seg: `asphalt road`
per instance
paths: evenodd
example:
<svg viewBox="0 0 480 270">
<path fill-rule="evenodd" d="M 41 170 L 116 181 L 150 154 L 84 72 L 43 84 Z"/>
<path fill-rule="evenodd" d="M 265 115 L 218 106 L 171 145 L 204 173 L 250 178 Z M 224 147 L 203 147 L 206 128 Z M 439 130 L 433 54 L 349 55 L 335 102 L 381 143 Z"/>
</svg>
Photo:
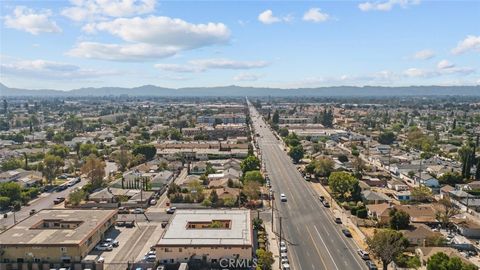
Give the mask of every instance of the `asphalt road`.
<svg viewBox="0 0 480 270">
<path fill-rule="evenodd" d="M 285 151 L 282 143 L 275 136 L 253 106 L 249 104 L 250 112 L 255 131 L 260 135 L 257 139 L 259 149 L 275 194 L 275 233 L 279 235 L 279 220 L 282 219 L 282 238 L 288 243 L 288 253 L 291 269 L 305 269 L 346 270 L 367 269 L 366 265 L 356 252 L 358 248 L 352 239 L 347 238 L 341 233 L 342 225 L 334 224 L 334 217 L 320 202 L 314 191 L 310 188 Z M 285 193 L 288 202 L 280 202 L 280 193 Z"/>
<path fill-rule="evenodd" d="M 23 206 L 19 211 L 15 212 L 15 218 L 17 223 L 22 220 L 28 217 L 31 210 L 34 209 L 37 211 L 44 209 L 51 208 L 55 205 L 53 202 L 57 197 L 63 197 L 67 198 L 69 193 L 74 189 L 78 187 L 82 187 L 87 181 L 86 179 L 82 179 L 81 182 L 60 192 L 53 191 L 51 192 L 45 192 L 39 195 L 39 197 L 33 201 L 27 206 Z M 8 227 L 14 224 L 14 217 L 13 212 L 8 212 L 8 217 L 3 219 L 3 213 L 0 217 L 0 229 L 4 227 Z"/>
</svg>

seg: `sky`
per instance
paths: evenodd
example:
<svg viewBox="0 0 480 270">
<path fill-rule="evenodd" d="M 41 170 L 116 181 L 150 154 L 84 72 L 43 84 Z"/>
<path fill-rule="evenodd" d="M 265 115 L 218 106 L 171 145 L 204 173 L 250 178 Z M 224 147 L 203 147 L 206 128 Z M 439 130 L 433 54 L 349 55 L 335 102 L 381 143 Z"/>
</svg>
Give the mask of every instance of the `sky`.
<svg viewBox="0 0 480 270">
<path fill-rule="evenodd" d="M 480 1 L 373 0 L 355 1 L 228 1 L 123 0 L 19 1 L 1 0 L 0 5 L 0 82 L 10 87 L 34 89 L 52 89 L 67 90 L 85 87 L 102 87 L 107 86 L 134 87 L 148 84 L 171 88 L 220 86 L 231 85 L 286 88 L 352 85 L 404 86 L 415 85 L 480 85 Z"/>
</svg>

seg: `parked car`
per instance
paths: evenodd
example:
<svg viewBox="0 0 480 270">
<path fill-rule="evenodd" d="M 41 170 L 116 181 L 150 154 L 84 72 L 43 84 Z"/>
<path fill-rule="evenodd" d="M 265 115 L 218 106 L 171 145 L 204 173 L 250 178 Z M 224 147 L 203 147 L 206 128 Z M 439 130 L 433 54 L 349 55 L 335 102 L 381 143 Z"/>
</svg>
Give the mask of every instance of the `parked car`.
<svg viewBox="0 0 480 270">
<path fill-rule="evenodd" d="M 280 198 L 281 202 L 287 202 L 287 198 L 285 194 L 283 193 L 281 193 Z"/>
<path fill-rule="evenodd" d="M 290 265 L 288 263 L 284 263 L 283 265 L 282 263 L 282 270 L 290 270 Z"/>
<path fill-rule="evenodd" d="M 319 196 L 319 199 L 322 203 L 325 199 L 325 197 L 323 196 Z"/>
<path fill-rule="evenodd" d="M 322 205 L 323 203 L 324 207 L 329 208 L 330 206 L 329 202 L 325 200 L 323 202 L 322 200 Z"/>
<path fill-rule="evenodd" d="M 133 221 L 126 221 L 125 224 L 126 229 L 127 228 L 131 228 L 135 227 L 135 222 Z"/>
<path fill-rule="evenodd" d="M 347 237 L 351 238 L 352 236 L 351 232 L 347 229 L 342 229 L 342 233 Z"/>
<path fill-rule="evenodd" d="M 370 259 L 369 254 L 369 253 L 361 249 L 358 249 L 357 252 L 363 260 L 368 260 Z"/>
<path fill-rule="evenodd" d="M 121 214 L 128 214 L 129 212 L 129 210 L 125 207 L 119 207 L 118 209 L 118 213 Z"/>
<path fill-rule="evenodd" d="M 125 221 L 117 221 L 116 224 L 117 227 L 125 227 L 126 224 Z"/>
<path fill-rule="evenodd" d="M 335 219 L 335 223 L 340 224 L 342 224 L 342 221 L 340 217 L 336 217 Z"/>
<path fill-rule="evenodd" d="M 97 250 L 102 251 L 112 251 L 113 249 L 112 245 L 106 243 L 102 243 L 98 245 L 94 248 Z"/>
<path fill-rule="evenodd" d="M 136 209 L 132 210 L 132 213 L 135 214 L 143 214 L 145 212 L 144 209 L 140 208 L 134 208 Z"/>
<path fill-rule="evenodd" d="M 378 270 L 378 269 L 374 262 L 370 260 L 367 260 L 366 263 L 368 269 L 371 270 Z"/>
<path fill-rule="evenodd" d="M 282 253 L 286 253 L 287 251 L 287 246 L 285 242 L 283 241 L 281 241 L 280 244 L 280 252 Z"/>
<path fill-rule="evenodd" d="M 29 215 L 33 215 L 37 212 L 36 211 L 35 209 L 31 209 L 29 213 Z"/>
<path fill-rule="evenodd" d="M 119 245 L 119 241 L 111 238 L 108 238 L 104 240 L 104 243 L 112 245 L 114 247 L 118 247 Z"/>
<path fill-rule="evenodd" d="M 65 202 L 65 198 L 63 197 L 57 197 L 54 201 L 53 200 L 54 204 L 59 204 L 63 202 L 64 200 Z"/>
<path fill-rule="evenodd" d="M 161 227 L 164 228 L 168 225 L 168 221 L 162 221 L 161 223 Z"/>
<path fill-rule="evenodd" d="M 151 199 L 150 201 L 150 205 L 156 205 L 157 201 L 155 199 Z"/>
<path fill-rule="evenodd" d="M 97 260 L 98 263 L 104 263 L 105 259 L 104 257 L 100 256 L 99 256 Z"/>
<path fill-rule="evenodd" d="M 176 207 L 172 206 L 173 207 L 169 207 L 166 211 L 167 214 L 172 214 L 176 211 Z"/>
<path fill-rule="evenodd" d="M 155 262 L 156 260 L 156 255 L 154 254 L 152 255 L 145 256 L 145 261 L 150 262 Z"/>
</svg>

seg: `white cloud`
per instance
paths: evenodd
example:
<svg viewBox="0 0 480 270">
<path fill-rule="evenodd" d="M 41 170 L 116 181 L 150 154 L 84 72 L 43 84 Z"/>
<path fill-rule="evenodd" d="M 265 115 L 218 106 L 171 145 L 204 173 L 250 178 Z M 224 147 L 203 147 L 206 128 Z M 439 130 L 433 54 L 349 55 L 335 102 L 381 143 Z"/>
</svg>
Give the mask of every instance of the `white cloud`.
<svg viewBox="0 0 480 270">
<path fill-rule="evenodd" d="M 406 70 L 405 69 L 404 74 L 408 77 L 429 77 L 433 75 L 435 75 L 431 72 L 423 69 L 415 68 L 410 68 Z"/>
<path fill-rule="evenodd" d="M 94 20 L 104 19 L 110 17 L 129 17 L 142 14 L 147 14 L 152 12 L 155 10 L 156 0 L 71 0 L 72 6 L 61 11 L 63 15 L 75 21 Z"/>
<path fill-rule="evenodd" d="M 75 65 L 60 62 L 48 61 L 39 59 L 37 60 L 19 60 L 8 63 L 1 64 L 1 68 L 3 73 L 23 77 L 34 77 L 44 79 L 53 79 L 57 80 L 72 79 L 82 79 L 120 74 L 115 71 L 102 71 L 98 70 L 81 68 Z"/>
<path fill-rule="evenodd" d="M 273 15 L 273 11 L 269 9 L 264 11 L 258 15 L 258 20 L 263 23 L 266 24 L 271 24 L 281 22 L 289 22 L 293 21 L 294 17 L 291 15 L 287 15 L 283 17 L 277 17 Z"/>
<path fill-rule="evenodd" d="M 261 76 L 253 74 L 247 73 L 241 73 L 233 77 L 233 80 L 238 82 L 245 81 L 257 81 Z"/>
<path fill-rule="evenodd" d="M 181 73 L 198 72 L 202 72 L 206 71 L 210 69 L 224 69 L 237 70 L 248 69 L 261 68 L 265 67 L 270 64 L 265 61 L 238 61 L 222 58 L 217 59 L 200 59 L 188 61 L 188 64 L 180 65 L 182 64 L 159 64 L 153 65 L 157 68 L 164 71 L 174 72 Z"/>
<path fill-rule="evenodd" d="M 320 9 L 318 8 L 311 8 L 304 14 L 303 19 L 304 21 L 319 22 L 324 22 L 330 19 L 330 18 L 329 14 L 325 13 L 322 13 Z"/>
<path fill-rule="evenodd" d="M 399 6 L 403 8 L 405 8 L 412 5 L 418 5 L 420 2 L 420 0 L 386 0 L 388 1 L 379 2 L 381 1 L 373 2 L 365 2 L 358 4 L 358 8 L 363 11 L 390 11 L 394 7 L 398 5 Z"/>
<path fill-rule="evenodd" d="M 460 41 L 454 49 L 452 49 L 452 53 L 455 54 L 461 54 L 470 51 L 475 51 L 480 52 L 480 36 L 468 35 L 464 40 Z"/>
<path fill-rule="evenodd" d="M 49 9 L 36 12 L 33 10 L 23 6 L 16 6 L 14 10 L 12 15 L 5 16 L 5 26 L 9 28 L 25 31 L 30 33 L 36 35 L 42 32 L 51 33 L 57 33 L 62 31 L 55 21 L 51 21 L 50 18 L 52 16 L 52 12 Z"/>
<path fill-rule="evenodd" d="M 227 26 L 221 23 L 193 24 L 180 19 L 151 16 L 146 18 L 134 17 L 136 18 L 121 18 L 110 21 L 97 23 L 91 23 L 84 26 L 84 30 L 90 33 L 94 33 L 98 31 L 104 31 L 109 33 L 122 39 L 129 43 L 123 44 L 109 44 L 93 42 L 82 42 L 68 52 L 69 55 L 80 57 L 122 61 L 127 60 L 133 61 L 138 60 L 144 60 L 150 58 L 162 58 L 174 55 L 182 51 L 189 50 L 219 44 L 223 44 L 227 43 L 230 37 L 230 31 Z"/>
<path fill-rule="evenodd" d="M 281 20 L 280 18 L 274 16 L 272 10 L 265 10 L 265 11 L 259 14 L 258 16 L 258 20 L 263 23 L 266 24 L 272 24 L 278 22 L 282 21 Z"/>
<path fill-rule="evenodd" d="M 426 49 L 424 50 L 419 51 L 414 54 L 413 58 L 419 60 L 427 60 L 433 58 L 435 56 L 435 52 L 431 51 L 433 50 Z"/>
<path fill-rule="evenodd" d="M 439 62 L 438 61 L 437 68 L 440 69 L 450 69 L 454 67 L 455 65 L 451 63 L 447 60 L 444 59 Z"/>
</svg>

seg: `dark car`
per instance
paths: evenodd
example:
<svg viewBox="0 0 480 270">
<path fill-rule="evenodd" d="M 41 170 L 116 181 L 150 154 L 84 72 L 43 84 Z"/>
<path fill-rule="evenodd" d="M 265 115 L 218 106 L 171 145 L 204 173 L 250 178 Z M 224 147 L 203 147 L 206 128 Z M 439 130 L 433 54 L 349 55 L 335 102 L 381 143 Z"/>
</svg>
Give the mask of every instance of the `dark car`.
<svg viewBox="0 0 480 270">
<path fill-rule="evenodd" d="M 378 269 L 374 262 L 370 260 L 367 260 L 366 263 L 368 269 L 371 270 L 376 270 Z"/>
<path fill-rule="evenodd" d="M 31 209 L 29 213 L 30 215 L 34 215 L 36 212 L 36 210 L 35 209 Z"/>
<path fill-rule="evenodd" d="M 352 236 L 351 232 L 347 229 L 342 229 L 342 233 L 347 237 L 351 238 Z"/>
<path fill-rule="evenodd" d="M 335 219 L 335 223 L 340 224 L 342 224 L 342 221 L 340 217 L 336 217 Z"/>
<path fill-rule="evenodd" d="M 322 203 L 325 199 L 325 197 L 323 196 L 319 196 L 319 199 Z"/>
<path fill-rule="evenodd" d="M 53 200 L 54 204 L 59 204 L 63 202 L 64 200 L 65 202 L 65 198 L 63 197 L 57 197 L 54 201 Z"/>
<path fill-rule="evenodd" d="M 135 227 L 135 225 L 134 221 L 126 221 L 125 224 L 126 229 L 127 228 L 131 228 Z"/>
</svg>

